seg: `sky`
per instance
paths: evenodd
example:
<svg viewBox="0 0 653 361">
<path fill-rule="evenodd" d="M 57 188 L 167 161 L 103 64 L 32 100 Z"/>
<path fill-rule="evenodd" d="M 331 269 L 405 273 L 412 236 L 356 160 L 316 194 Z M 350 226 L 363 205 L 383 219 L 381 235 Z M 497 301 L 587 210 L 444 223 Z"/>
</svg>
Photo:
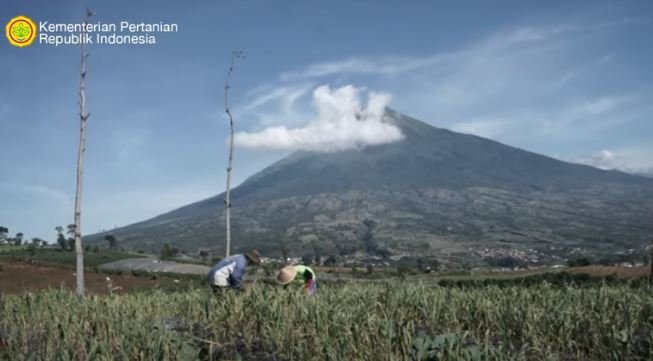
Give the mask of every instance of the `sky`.
<svg viewBox="0 0 653 361">
<path fill-rule="evenodd" d="M 237 133 L 233 178 L 235 185 L 295 149 L 338 149 L 395 141 L 402 136 L 383 124 L 377 111 L 382 104 L 436 126 L 486 137 L 527 150 L 569 161 L 634 172 L 653 172 L 653 48 L 649 37 L 653 32 L 653 1 L 371 1 L 309 1 L 221 0 L 167 1 L 87 0 L 98 22 L 117 23 L 121 21 L 178 23 L 179 32 L 158 35 L 156 45 L 113 46 L 96 44 L 88 46 L 87 105 L 89 117 L 84 172 L 82 232 L 87 234 L 137 222 L 224 191 L 229 128 L 224 109 L 224 83 L 233 50 L 243 51 L 247 57 L 237 60 L 231 79 L 230 100 Z M 78 46 L 49 46 L 38 44 L 18 49 L 0 40 L 0 224 L 15 232 L 54 241 L 56 226 L 72 223 L 76 156 L 79 128 L 77 101 L 80 59 Z M 3 26 L 14 16 L 25 15 L 37 21 L 79 23 L 84 13 L 80 1 L 4 0 L 0 12 Z M 362 114 L 369 128 L 356 128 L 354 120 Z"/>
</svg>

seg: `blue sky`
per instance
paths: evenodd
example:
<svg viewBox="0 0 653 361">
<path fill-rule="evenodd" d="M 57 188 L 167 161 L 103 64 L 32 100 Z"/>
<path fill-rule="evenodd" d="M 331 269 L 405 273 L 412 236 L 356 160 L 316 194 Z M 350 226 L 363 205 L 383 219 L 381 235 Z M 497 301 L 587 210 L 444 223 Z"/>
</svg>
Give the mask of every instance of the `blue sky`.
<svg viewBox="0 0 653 361">
<path fill-rule="evenodd" d="M 322 84 L 335 89 L 348 85 L 392 95 L 391 107 L 437 126 L 484 136 L 525 149 L 568 160 L 624 170 L 645 171 L 653 169 L 653 70 L 653 48 L 649 37 L 653 32 L 653 3 L 649 1 L 468 1 L 446 2 L 420 1 L 189 1 L 185 2 L 88 0 L 102 22 L 167 22 L 179 24 L 179 33 L 159 35 L 157 46 L 90 46 L 87 94 L 90 114 L 83 196 L 83 233 L 90 233 L 138 221 L 224 191 L 228 125 L 222 112 L 223 84 L 231 50 L 244 50 L 248 58 L 238 63 L 232 82 L 232 103 L 238 131 L 256 132 L 270 126 L 302 127 L 317 117 L 312 94 Z M 5 41 L 0 41 L 0 132 L 2 139 L 0 189 L 0 224 L 30 236 L 54 240 L 54 226 L 72 223 L 76 150 L 78 134 L 77 99 L 79 48 L 74 46 L 53 47 L 36 44 L 24 49 L 13 48 Z M 83 14 L 79 1 L 5 0 L 0 10 L 3 25 L 12 17 L 23 13 L 36 21 L 78 22 Z M 287 153 L 282 151 L 237 148 L 233 173 L 236 184 Z"/>
</svg>

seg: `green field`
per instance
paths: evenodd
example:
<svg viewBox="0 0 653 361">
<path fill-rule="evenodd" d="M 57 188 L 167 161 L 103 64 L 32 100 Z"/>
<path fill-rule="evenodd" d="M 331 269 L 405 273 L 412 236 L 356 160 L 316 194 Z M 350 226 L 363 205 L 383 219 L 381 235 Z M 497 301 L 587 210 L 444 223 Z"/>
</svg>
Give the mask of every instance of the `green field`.
<svg viewBox="0 0 653 361">
<path fill-rule="evenodd" d="M 26 250 L 27 248 L 28 247 L 24 246 L 4 245 L 0 246 L 0 256 L 4 253 L 9 253 L 13 252 Z"/>
<path fill-rule="evenodd" d="M 532 286 L 437 287 L 393 282 L 380 283 L 350 283 L 320 285 L 317 297 L 308 297 L 294 290 L 260 283 L 249 284 L 245 292 L 227 292 L 216 296 L 202 288 L 176 292 L 149 291 L 123 295 L 77 297 L 68 291 L 56 290 L 20 295 L 0 295 L 0 359 L 12 360 L 390 360 L 650 360 L 653 356 L 653 296 L 649 289 L 637 286 L 555 286 L 545 282 Z"/>
</svg>

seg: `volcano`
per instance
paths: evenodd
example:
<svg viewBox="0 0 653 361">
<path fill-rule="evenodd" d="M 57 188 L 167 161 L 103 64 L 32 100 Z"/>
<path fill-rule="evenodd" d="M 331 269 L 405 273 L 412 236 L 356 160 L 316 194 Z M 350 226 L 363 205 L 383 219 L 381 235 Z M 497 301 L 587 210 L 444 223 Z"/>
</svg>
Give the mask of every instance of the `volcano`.
<svg viewBox="0 0 653 361">
<path fill-rule="evenodd" d="M 653 199 L 653 179 L 566 162 L 509 146 L 492 140 L 435 127 L 388 108 L 385 119 L 401 129 L 405 139 L 393 143 L 331 153 L 296 152 L 253 175 L 232 191 L 232 217 L 233 247 L 236 252 L 256 248 L 264 254 L 278 254 L 281 246 L 298 256 L 307 252 L 344 255 L 353 253 L 418 254 L 464 251 L 474 247 L 498 247 L 552 249 L 561 247 L 616 251 L 640 246 L 649 241 Z M 215 248 L 224 243 L 224 202 L 222 193 L 138 223 L 111 231 L 124 247 L 158 251 L 165 242 L 189 252 L 201 247 Z M 92 241 L 101 239 L 102 233 L 86 237 Z"/>
</svg>

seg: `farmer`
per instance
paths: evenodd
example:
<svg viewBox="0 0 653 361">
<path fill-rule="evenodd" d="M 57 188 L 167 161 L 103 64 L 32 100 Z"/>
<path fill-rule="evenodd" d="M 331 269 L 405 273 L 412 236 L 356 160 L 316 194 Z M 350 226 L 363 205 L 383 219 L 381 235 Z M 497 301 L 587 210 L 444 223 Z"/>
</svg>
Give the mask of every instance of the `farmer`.
<svg viewBox="0 0 653 361">
<path fill-rule="evenodd" d="M 259 264 L 260 260 L 259 254 L 255 251 L 251 251 L 244 255 L 240 254 L 233 255 L 223 259 L 212 267 L 208 274 L 208 282 L 214 292 L 227 288 L 238 289 L 242 289 L 242 281 L 247 265 L 252 264 Z"/>
<path fill-rule="evenodd" d="M 290 284 L 293 280 L 297 280 L 303 282 L 304 286 L 303 288 L 305 293 L 309 295 L 315 294 L 317 286 L 316 285 L 316 276 L 314 271 L 309 267 L 302 265 L 296 265 L 294 266 L 287 266 L 283 268 L 278 272 L 277 277 L 277 282 L 282 285 L 286 286 Z"/>
</svg>

